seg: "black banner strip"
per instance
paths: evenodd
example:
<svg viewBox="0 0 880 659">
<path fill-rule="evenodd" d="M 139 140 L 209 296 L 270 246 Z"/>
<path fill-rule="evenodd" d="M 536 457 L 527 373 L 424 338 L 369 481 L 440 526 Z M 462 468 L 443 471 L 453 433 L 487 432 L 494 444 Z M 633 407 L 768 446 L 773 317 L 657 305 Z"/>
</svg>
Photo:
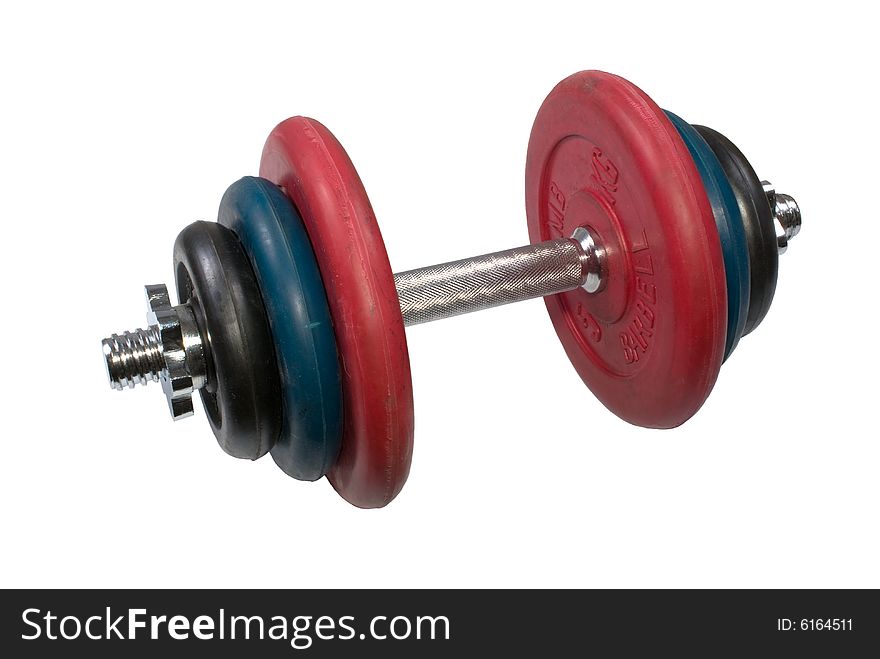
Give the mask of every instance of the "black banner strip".
<svg viewBox="0 0 880 659">
<path fill-rule="evenodd" d="M 4 656 L 64 656 L 115 657 L 139 654 L 167 657 L 192 657 L 230 650 L 251 657 L 334 657 L 381 653 L 383 657 L 437 657 L 479 652 L 517 656 L 572 656 L 601 650 L 601 656 L 711 656 L 734 654 L 741 656 L 864 656 L 866 650 L 880 651 L 880 598 L 875 590 L 792 590 L 555 591 L 543 590 L 470 591 L 454 590 L 32 590 L 0 592 L 0 645 Z"/>
</svg>

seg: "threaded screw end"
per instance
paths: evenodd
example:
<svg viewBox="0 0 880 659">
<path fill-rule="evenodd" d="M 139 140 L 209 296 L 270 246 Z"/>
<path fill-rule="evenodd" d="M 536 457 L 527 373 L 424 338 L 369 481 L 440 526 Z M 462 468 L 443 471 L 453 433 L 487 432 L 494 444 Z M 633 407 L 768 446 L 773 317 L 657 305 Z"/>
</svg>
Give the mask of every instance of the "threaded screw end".
<svg viewBox="0 0 880 659">
<path fill-rule="evenodd" d="M 111 388 L 122 391 L 125 387 L 133 388 L 138 384 L 146 385 L 150 381 L 158 382 L 164 367 L 162 344 L 157 326 L 149 326 L 146 330 L 138 329 L 132 332 L 125 332 L 120 335 L 114 334 L 102 341 L 102 345 L 107 373 Z"/>
<path fill-rule="evenodd" d="M 776 193 L 775 198 L 775 206 L 774 211 L 777 219 L 783 227 L 787 241 L 798 234 L 801 228 L 801 213 L 799 207 L 794 198 L 789 195 L 780 193 Z"/>
</svg>

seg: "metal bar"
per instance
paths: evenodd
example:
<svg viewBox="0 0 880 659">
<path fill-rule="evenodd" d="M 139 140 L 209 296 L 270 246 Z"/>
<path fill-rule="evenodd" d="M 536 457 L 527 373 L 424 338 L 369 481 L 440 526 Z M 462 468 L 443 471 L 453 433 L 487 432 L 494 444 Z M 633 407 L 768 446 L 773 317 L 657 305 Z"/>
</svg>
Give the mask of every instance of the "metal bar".
<svg viewBox="0 0 880 659">
<path fill-rule="evenodd" d="M 405 326 L 415 325 L 511 303 L 573 290 L 585 284 L 591 272 L 591 257 L 577 239 L 564 238 L 398 273 L 394 276 Z"/>
</svg>

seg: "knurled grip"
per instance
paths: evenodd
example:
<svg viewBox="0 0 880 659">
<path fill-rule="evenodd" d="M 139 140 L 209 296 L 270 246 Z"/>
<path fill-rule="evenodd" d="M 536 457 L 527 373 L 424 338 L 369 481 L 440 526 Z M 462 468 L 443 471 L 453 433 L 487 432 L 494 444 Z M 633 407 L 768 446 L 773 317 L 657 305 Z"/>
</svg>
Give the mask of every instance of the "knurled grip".
<svg viewBox="0 0 880 659">
<path fill-rule="evenodd" d="M 398 273 L 394 276 L 405 326 L 424 323 L 528 299 L 550 295 L 574 289 L 584 284 L 588 273 L 588 257 L 579 243 L 573 239 L 563 238 Z"/>
</svg>

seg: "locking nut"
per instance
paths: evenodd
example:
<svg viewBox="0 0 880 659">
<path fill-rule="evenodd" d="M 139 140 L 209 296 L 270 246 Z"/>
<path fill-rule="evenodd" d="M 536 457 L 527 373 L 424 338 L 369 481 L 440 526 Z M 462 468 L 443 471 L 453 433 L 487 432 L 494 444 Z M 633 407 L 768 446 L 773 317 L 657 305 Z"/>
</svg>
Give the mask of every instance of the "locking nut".
<svg viewBox="0 0 880 659">
<path fill-rule="evenodd" d="M 194 391 L 205 386 L 207 379 L 205 346 L 193 310 L 189 304 L 173 306 L 166 286 L 160 284 L 145 286 L 148 309 L 147 317 L 148 328 L 113 335 L 102 342 L 108 377 L 112 388 L 119 390 L 152 381 L 161 382 L 174 421 L 194 414 L 192 395 Z"/>
<path fill-rule="evenodd" d="M 774 226 L 776 235 L 778 254 L 783 254 L 787 249 L 789 241 L 799 233 L 802 221 L 800 209 L 794 198 L 789 195 L 776 192 L 774 187 L 769 181 L 762 181 L 762 185 L 774 216 Z"/>
</svg>

